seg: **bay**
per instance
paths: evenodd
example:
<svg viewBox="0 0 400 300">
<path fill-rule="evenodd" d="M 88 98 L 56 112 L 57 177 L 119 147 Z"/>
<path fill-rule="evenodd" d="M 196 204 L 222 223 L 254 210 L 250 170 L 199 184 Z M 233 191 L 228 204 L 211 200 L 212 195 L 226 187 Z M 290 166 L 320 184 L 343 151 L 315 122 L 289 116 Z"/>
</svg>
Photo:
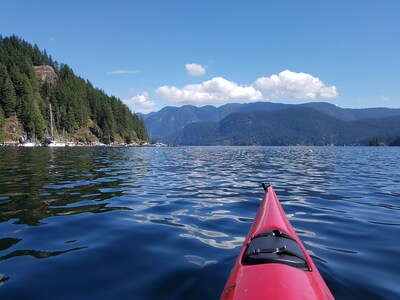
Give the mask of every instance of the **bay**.
<svg viewBox="0 0 400 300">
<path fill-rule="evenodd" d="M 272 183 L 285 211 L 328 285 L 337 299 L 395 299 L 400 297 L 400 189 L 400 149 L 385 147 L 224 147 L 129 148 L 0 148 L 0 299 L 218 299 L 263 196 L 262 182 Z"/>
</svg>

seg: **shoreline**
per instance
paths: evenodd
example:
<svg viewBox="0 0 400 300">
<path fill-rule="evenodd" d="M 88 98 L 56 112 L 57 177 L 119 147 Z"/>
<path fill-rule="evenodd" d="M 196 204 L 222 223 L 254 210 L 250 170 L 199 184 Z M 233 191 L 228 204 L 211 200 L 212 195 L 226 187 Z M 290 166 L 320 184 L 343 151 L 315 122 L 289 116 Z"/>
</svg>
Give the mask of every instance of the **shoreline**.
<svg viewBox="0 0 400 300">
<path fill-rule="evenodd" d="M 143 143 L 133 143 L 129 144 L 123 143 L 112 143 L 108 144 L 98 143 L 93 143 L 89 144 L 83 143 L 65 142 L 63 146 L 58 146 L 58 148 L 71 147 L 168 147 L 169 145 L 162 143 L 157 142 L 155 143 L 141 142 Z M 23 143 L 13 141 L 11 142 L 0 142 L 0 147 L 24 147 L 28 148 L 37 147 L 47 147 L 51 148 L 53 147 L 45 143 L 38 143 L 26 145 Z"/>
</svg>

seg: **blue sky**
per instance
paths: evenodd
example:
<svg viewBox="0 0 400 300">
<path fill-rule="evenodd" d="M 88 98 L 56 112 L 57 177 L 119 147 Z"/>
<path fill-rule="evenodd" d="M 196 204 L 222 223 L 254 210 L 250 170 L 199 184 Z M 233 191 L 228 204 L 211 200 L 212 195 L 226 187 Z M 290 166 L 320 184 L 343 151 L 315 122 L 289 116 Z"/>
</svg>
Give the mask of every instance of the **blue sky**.
<svg viewBox="0 0 400 300">
<path fill-rule="evenodd" d="M 344 107 L 358 108 L 369 107 L 400 107 L 400 0 L 337 0 L 333 1 L 313 0 L 236 0 L 141 0 L 88 1 L 78 0 L 60 1 L 38 0 L 34 1 L 12 0 L 1 0 L 0 35 L 7 36 L 14 34 L 46 51 L 58 62 L 68 64 L 76 74 L 90 81 L 97 87 L 123 100 L 136 112 L 147 112 L 158 110 L 167 105 L 180 106 L 186 104 L 202 105 L 211 104 L 218 106 L 228 102 L 242 102 L 267 101 L 287 103 L 300 103 L 316 101 L 325 101 Z"/>
</svg>

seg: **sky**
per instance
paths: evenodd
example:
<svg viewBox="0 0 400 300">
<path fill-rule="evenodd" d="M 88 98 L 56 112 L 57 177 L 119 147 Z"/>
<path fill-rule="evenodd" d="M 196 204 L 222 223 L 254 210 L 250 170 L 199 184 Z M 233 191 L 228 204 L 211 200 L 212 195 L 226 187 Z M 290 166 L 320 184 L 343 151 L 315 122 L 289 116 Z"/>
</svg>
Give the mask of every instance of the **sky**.
<svg viewBox="0 0 400 300">
<path fill-rule="evenodd" d="M 46 50 L 57 62 L 69 65 L 76 75 L 88 80 L 96 87 L 124 101 L 133 111 L 146 113 L 157 111 L 166 106 L 179 106 L 190 104 L 198 106 L 210 105 L 219 106 L 225 103 L 267 101 L 283 103 L 327 102 L 346 108 L 385 107 L 400 108 L 400 0 L 201 0 L 104 0 L 100 1 L 78 0 L 59 1 L 55 0 L 0 0 L 0 33 L 3 37 L 15 35 Z"/>
</svg>

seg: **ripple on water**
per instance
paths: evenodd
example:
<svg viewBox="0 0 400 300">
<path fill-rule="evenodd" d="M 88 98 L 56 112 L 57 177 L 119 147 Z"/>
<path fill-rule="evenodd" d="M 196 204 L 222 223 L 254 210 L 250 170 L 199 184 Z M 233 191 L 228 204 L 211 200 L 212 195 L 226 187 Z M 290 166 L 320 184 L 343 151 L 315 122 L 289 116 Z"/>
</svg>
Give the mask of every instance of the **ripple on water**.
<svg viewBox="0 0 400 300">
<path fill-rule="evenodd" d="M 398 266 L 393 258 L 398 257 L 400 224 L 398 220 L 400 189 L 399 152 L 392 148 L 290 147 L 189 147 L 167 148 L 108 148 L 35 149 L 24 151 L 17 149 L 0 149 L 0 232 L 6 232 L 0 239 L 0 257 L 2 270 L 0 276 L 0 297 L 6 297 L 67 298 L 128 298 L 136 294 L 145 299 L 163 298 L 180 299 L 188 298 L 213 299 L 218 297 L 256 213 L 263 195 L 261 182 L 272 182 L 285 212 L 337 298 L 381 298 L 394 299 L 400 294 Z M 40 290 L 33 278 L 41 278 L 48 288 Z"/>
</svg>

